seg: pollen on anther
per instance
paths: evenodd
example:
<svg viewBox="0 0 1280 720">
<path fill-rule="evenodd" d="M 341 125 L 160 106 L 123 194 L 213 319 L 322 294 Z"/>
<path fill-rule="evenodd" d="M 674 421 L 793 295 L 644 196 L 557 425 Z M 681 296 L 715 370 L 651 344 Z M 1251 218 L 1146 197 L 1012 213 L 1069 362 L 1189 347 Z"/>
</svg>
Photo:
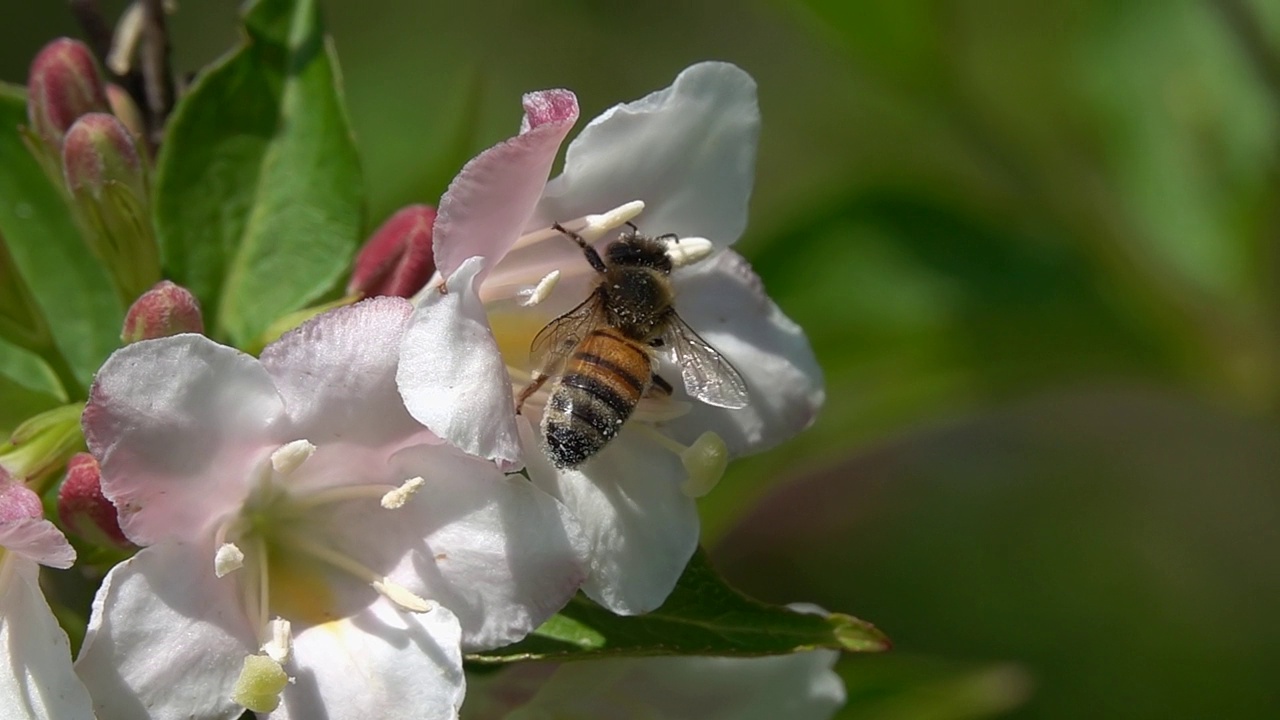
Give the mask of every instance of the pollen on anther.
<svg viewBox="0 0 1280 720">
<path fill-rule="evenodd" d="M 243 551 L 233 543 L 225 543 L 216 550 L 214 562 L 215 576 L 220 578 L 242 567 L 245 557 Z"/>
<path fill-rule="evenodd" d="M 545 300 L 557 284 L 560 277 L 560 270 L 553 270 L 541 279 L 534 288 L 528 291 L 524 298 L 519 304 L 524 307 L 533 307 Z"/>
<path fill-rule="evenodd" d="M 407 480 L 400 486 L 390 491 L 383 495 L 380 502 L 382 507 L 386 509 L 397 509 L 403 507 L 415 493 L 425 485 L 425 480 L 421 477 L 414 477 Z"/>
<path fill-rule="evenodd" d="M 434 609 L 435 604 L 417 595 L 403 586 L 399 585 L 388 579 L 385 579 L 371 583 L 374 589 L 400 607 L 411 612 L 420 613 L 427 613 Z"/>
<path fill-rule="evenodd" d="M 288 475 L 309 458 L 316 451 L 316 446 L 304 438 L 293 441 L 282 446 L 272 453 L 271 458 L 272 467 L 279 475 Z"/>
</svg>

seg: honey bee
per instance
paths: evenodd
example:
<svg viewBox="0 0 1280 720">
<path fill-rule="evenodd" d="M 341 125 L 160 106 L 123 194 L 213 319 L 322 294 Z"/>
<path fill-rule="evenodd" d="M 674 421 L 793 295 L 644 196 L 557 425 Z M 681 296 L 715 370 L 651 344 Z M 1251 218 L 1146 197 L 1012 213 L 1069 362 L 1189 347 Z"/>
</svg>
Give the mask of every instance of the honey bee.
<svg viewBox="0 0 1280 720">
<path fill-rule="evenodd" d="M 674 267 L 665 242 L 675 235 L 653 237 L 640 234 L 633 224 L 606 248 L 604 258 L 580 236 L 557 224 L 552 227 L 577 243 L 600 279 L 584 302 L 544 326 L 532 341 L 530 352 L 537 373 L 518 398 L 517 409 L 548 380 L 555 377 L 540 424 L 546 450 L 556 468 L 574 468 L 598 452 L 616 436 L 639 402 L 655 388 L 668 395 L 674 388 L 655 373 L 658 350 L 670 351 L 681 368 L 683 384 L 690 395 L 710 405 L 733 409 L 747 406 L 747 386 L 739 373 L 680 318 L 673 307 L 674 291 L 669 276 Z"/>
</svg>

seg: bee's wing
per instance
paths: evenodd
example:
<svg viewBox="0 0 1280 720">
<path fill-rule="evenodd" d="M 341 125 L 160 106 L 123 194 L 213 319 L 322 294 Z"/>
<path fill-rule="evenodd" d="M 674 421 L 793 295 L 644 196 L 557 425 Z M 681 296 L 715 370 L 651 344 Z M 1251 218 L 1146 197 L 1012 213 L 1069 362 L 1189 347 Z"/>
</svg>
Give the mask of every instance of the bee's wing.
<svg viewBox="0 0 1280 720">
<path fill-rule="evenodd" d="M 681 319 L 676 314 L 662 340 L 672 348 L 677 362 L 681 366 L 684 385 L 689 394 L 708 404 L 729 409 L 744 408 L 748 403 L 748 393 L 744 379 L 732 365 Z"/>
<path fill-rule="evenodd" d="M 530 349 L 531 364 L 543 375 L 552 376 L 560 374 L 568 357 L 590 331 L 604 322 L 603 308 L 600 302 L 600 293 L 598 289 L 576 307 L 548 323 L 533 339 Z"/>
</svg>

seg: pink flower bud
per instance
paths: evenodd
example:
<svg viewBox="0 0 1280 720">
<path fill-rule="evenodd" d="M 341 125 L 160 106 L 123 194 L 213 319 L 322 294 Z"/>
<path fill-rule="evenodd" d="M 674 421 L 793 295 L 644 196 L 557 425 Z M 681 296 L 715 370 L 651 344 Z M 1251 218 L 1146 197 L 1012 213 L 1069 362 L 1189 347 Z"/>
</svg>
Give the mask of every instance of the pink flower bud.
<svg viewBox="0 0 1280 720">
<path fill-rule="evenodd" d="M 82 42 L 63 37 L 46 45 L 33 60 L 28 79 L 28 116 L 31 129 L 55 154 L 66 132 L 79 117 L 87 113 L 107 111 L 108 104 L 101 73 L 91 51 Z"/>
<path fill-rule="evenodd" d="M 143 340 L 170 336 L 182 333 L 204 333 L 204 327 L 199 302 L 190 291 L 168 280 L 163 280 L 139 297 L 128 310 L 121 335 L 122 341 L 127 344 Z"/>
<path fill-rule="evenodd" d="M 62 152 L 64 177 L 73 195 L 79 200 L 86 196 L 101 201 L 108 183 L 119 183 L 133 193 L 137 202 L 144 203 L 147 197 L 143 166 L 132 135 L 120 120 L 110 114 L 94 112 L 79 117 L 64 136 Z"/>
<path fill-rule="evenodd" d="M 437 211 L 428 205 L 412 205 L 399 210 L 374 233 L 357 255 L 351 279 L 347 290 L 350 294 L 410 297 L 423 287 L 436 271 L 432 251 L 432 230 Z"/>
<path fill-rule="evenodd" d="M 125 549 L 134 547 L 119 527 L 117 508 L 103 495 L 101 488 L 101 473 L 96 459 L 88 453 L 77 453 L 68 461 L 66 477 L 59 491 L 58 500 L 58 515 L 63 525 L 72 533 L 95 544 Z"/>
</svg>

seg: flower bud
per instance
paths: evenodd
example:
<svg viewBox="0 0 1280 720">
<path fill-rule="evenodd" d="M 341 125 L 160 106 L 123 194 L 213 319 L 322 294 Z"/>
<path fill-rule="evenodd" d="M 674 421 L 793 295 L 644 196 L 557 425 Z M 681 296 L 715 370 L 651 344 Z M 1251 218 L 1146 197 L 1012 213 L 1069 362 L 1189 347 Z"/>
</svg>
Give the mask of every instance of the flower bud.
<svg viewBox="0 0 1280 720">
<path fill-rule="evenodd" d="M 105 89 L 107 99 L 111 112 L 122 122 L 135 138 L 142 138 L 146 132 L 145 121 L 142 113 L 131 95 L 122 86 L 115 84 L 108 84 Z"/>
<path fill-rule="evenodd" d="M 423 287 L 435 272 L 432 250 L 432 230 L 436 215 L 435 209 L 426 205 L 412 205 L 399 210 L 373 234 L 358 254 L 347 290 L 348 295 L 358 294 L 364 296 L 384 295 L 389 296 L 410 297 Z"/>
<path fill-rule="evenodd" d="M 0 466 L 21 482 L 38 487 L 43 479 L 65 463 L 70 456 L 84 445 L 79 422 L 84 405 L 77 403 L 48 410 L 25 421 L 13 431 L 8 441 L 0 445 Z"/>
<path fill-rule="evenodd" d="M 77 120 L 68 131 L 63 141 L 62 164 L 64 177 L 73 198 L 75 210 L 83 225 L 93 251 L 110 271 L 125 302 L 131 302 L 160 278 L 158 251 L 150 224 L 146 171 L 132 135 L 120 120 L 106 113 L 90 113 Z"/>
<path fill-rule="evenodd" d="M 139 297 L 130 307 L 124 321 L 121 339 L 125 344 L 184 333 L 204 333 L 204 328 L 201 309 L 198 301 L 190 291 L 168 280 L 163 280 Z"/>
<path fill-rule="evenodd" d="M 56 154 L 67 131 L 78 118 L 87 113 L 107 111 L 108 104 L 101 73 L 90 49 L 83 43 L 67 38 L 61 38 L 46 45 L 36 56 L 32 63 L 28 79 L 28 116 L 31 129 L 45 145 L 47 152 Z"/>
<path fill-rule="evenodd" d="M 91 543 L 100 546 L 127 549 L 134 547 L 122 531 L 119 524 L 117 509 L 102 493 L 100 467 L 92 455 L 83 452 L 75 454 L 68 462 L 66 476 L 59 490 L 57 508 L 59 518 L 68 531 Z"/>
</svg>

